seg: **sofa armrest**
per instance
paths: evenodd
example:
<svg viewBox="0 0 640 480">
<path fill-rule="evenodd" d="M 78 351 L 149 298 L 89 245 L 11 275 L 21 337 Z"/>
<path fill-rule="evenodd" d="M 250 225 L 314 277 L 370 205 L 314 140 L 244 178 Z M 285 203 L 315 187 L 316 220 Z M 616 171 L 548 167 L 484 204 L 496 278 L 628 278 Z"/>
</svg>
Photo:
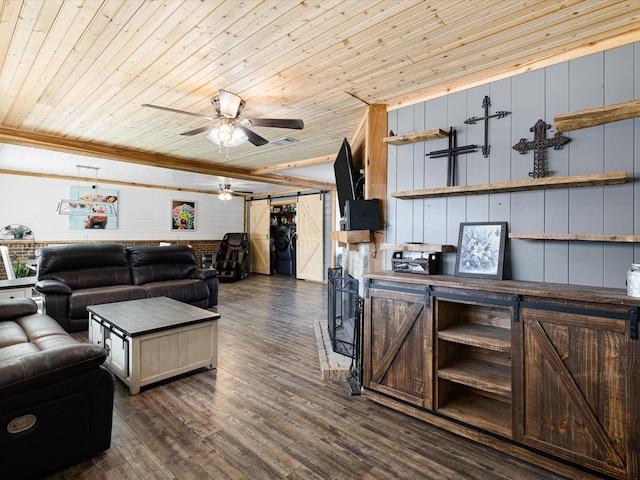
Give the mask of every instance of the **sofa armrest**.
<svg viewBox="0 0 640 480">
<path fill-rule="evenodd" d="M 209 301 L 207 307 L 211 307 L 217 305 L 218 297 L 218 286 L 219 282 L 218 277 L 219 272 L 215 269 L 197 269 L 191 274 L 192 278 L 197 279 L 203 280 L 207 285 L 209 289 Z"/>
<path fill-rule="evenodd" d="M 38 293 L 45 294 L 53 294 L 72 295 L 72 289 L 66 284 L 57 280 L 47 279 L 39 281 L 35 284 L 34 288 Z"/>
<path fill-rule="evenodd" d="M 31 298 L 16 298 L 12 299 L 0 300 L 0 320 L 11 320 L 21 316 L 30 315 L 36 313 L 38 309 L 36 304 Z"/>
<path fill-rule="evenodd" d="M 217 277 L 219 273 L 216 269 L 199 269 L 195 271 L 194 270 L 192 277 L 195 279 L 208 280 L 208 279 Z"/>
<path fill-rule="evenodd" d="M 58 382 L 97 367 L 103 364 L 107 356 L 106 350 L 98 345 L 87 343 L 80 343 L 76 345 L 70 345 L 49 349 L 0 362 L 0 398 L 21 393 L 29 390 Z"/>
</svg>

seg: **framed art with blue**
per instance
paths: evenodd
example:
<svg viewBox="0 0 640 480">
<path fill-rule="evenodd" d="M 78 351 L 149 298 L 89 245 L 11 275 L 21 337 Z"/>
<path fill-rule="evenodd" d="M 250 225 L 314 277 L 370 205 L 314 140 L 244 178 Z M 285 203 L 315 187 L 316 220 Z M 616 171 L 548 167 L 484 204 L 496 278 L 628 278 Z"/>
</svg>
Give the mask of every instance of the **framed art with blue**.
<svg viewBox="0 0 640 480">
<path fill-rule="evenodd" d="M 507 222 L 468 222 L 460 224 L 455 270 L 455 276 L 502 280 L 503 279 L 505 248 L 507 232 Z"/>
</svg>

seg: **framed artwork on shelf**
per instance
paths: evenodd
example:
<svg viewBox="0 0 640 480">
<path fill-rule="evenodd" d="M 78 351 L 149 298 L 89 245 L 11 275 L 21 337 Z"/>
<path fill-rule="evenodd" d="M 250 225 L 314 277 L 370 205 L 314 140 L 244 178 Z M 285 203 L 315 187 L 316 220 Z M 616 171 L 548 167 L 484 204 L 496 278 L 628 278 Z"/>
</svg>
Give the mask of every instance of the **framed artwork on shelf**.
<svg viewBox="0 0 640 480">
<path fill-rule="evenodd" d="M 196 228 L 196 202 L 192 201 L 172 200 L 171 207 L 171 226 L 172 231 L 194 231 Z"/>
<path fill-rule="evenodd" d="M 470 222 L 460 224 L 455 270 L 455 275 L 458 276 L 502 280 L 503 273 L 507 227 L 507 222 Z"/>
</svg>

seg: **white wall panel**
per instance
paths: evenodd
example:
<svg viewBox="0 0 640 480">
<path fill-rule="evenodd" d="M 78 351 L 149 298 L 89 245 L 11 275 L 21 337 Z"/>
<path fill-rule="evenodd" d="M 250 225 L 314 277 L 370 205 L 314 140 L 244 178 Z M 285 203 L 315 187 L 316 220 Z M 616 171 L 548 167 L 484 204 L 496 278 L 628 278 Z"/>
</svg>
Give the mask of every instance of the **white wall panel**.
<svg viewBox="0 0 640 480">
<path fill-rule="evenodd" d="M 14 223 L 21 223 L 29 226 L 38 225 L 34 232 L 36 241 L 83 240 L 184 240 L 221 239 L 226 232 L 240 232 L 244 230 L 244 212 L 243 199 L 238 196 L 227 202 L 220 201 L 216 195 L 123 186 L 109 186 L 108 189 L 118 189 L 118 228 L 114 230 L 81 230 L 69 229 L 69 216 L 56 215 L 56 208 L 60 199 L 69 197 L 69 187 L 76 185 L 69 181 L 13 175 L 0 175 L 0 223 L 4 225 Z M 171 231 L 171 203 L 172 199 L 195 201 L 197 206 L 196 231 Z M 19 201 L 29 197 L 38 201 Z"/>
</svg>

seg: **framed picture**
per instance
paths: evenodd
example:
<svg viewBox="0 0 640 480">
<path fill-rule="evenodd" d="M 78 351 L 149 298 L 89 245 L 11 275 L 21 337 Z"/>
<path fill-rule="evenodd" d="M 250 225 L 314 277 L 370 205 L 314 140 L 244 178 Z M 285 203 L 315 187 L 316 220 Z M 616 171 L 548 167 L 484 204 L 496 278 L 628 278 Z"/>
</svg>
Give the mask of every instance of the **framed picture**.
<svg viewBox="0 0 640 480">
<path fill-rule="evenodd" d="M 92 187 L 87 187 L 71 186 L 69 199 L 78 200 L 69 202 L 68 207 L 69 223 L 69 229 L 106 229 L 110 230 L 118 228 L 118 220 L 117 216 L 118 202 L 118 190 L 102 189 L 98 190 Z"/>
<path fill-rule="evenodd" d="M 503 276 L 504 257 L 507 228 L 507 222 L 473 222 L 469 223 L 461 223 L 460 227 L 456 260 L 455 275 L 458 276 L 493 279 L 501 280 Z"/>
<path fill-rule="evenodd" d="M 194 231 L 196 226 L 196 202 L 190 201 L 172 200 L 171 209 L 171 218 L 172 230 L 189 231 Z"/>
</svg>

